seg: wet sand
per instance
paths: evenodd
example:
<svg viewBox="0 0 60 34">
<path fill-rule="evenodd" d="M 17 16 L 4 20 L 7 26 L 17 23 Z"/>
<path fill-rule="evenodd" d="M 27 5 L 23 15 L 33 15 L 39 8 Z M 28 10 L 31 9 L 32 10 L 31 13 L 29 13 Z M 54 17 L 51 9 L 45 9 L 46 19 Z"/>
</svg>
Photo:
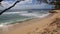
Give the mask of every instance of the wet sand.
<svg viewBox="0 0 60 34">
<path fill-rule="evenodd" d="M 33 19 L 25 21 L 21 23 L 14 24 L 14 26 L 10 27 L 12 29 L 8 29 L 11 31 L 6 31 L 2 32 L 1 30 L 1 34 L 57 34 L 58 33 L 59 34 L 60 30 L 59 26 L 60 22 L 60 10 L 54 10 L 58 13 L 54 13 L 42 19 Z"/>
</svg>

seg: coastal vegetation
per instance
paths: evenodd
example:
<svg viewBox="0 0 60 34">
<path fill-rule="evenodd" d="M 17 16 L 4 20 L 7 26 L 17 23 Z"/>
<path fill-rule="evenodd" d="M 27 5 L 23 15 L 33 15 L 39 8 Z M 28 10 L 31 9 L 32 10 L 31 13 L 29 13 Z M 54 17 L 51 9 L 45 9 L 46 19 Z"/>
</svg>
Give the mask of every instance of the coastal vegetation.
<svg viewBox="0 0 60 34">
<path fill-rule="evenodd" d="M 44 2 L 48 4 L 55 5 L 55 9 L 60 9 L 60 0 L 44 0 Z M 36 0 L 39 2 L 41 2 L 41 0 Z"/>
<path fill-rule="evenodd" d="M 50 2 L 50 4 L 47 0 L 45 1 L 49 4 L 55 5 L 55 9 L 60 9 L 60 0 L 55 0 Z"/>
</svg>

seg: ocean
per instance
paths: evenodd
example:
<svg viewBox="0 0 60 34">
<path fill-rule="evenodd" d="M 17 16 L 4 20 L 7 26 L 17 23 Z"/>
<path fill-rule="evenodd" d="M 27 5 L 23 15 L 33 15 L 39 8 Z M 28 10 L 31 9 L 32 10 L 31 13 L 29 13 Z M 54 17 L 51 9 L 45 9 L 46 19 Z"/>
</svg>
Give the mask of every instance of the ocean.
<svg viewBox="0 0 60 34">
<path fill-rule="evenodd" d="M 29 19 L 36 18 L 42 18 L 50 14 L 49 11 L 50 10 L 34 10 L 22 11 L 18 10 L 18 11 L 11 10 L 11 12 L 9 11 L 6 12 L 1 15 L 0 16 L 0 25 L 3 24 L 8 24 L 15 23 Z"/>
</svg>

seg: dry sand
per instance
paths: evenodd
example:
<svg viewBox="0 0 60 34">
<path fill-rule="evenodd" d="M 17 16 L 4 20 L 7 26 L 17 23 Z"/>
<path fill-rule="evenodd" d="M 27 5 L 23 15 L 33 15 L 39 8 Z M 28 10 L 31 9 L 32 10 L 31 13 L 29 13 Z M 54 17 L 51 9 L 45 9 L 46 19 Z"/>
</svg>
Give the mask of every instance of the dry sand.
<svg viewBox="0 0 60 34">
<path fill-rule="evenodd" d="M 14 28 L 9 31 L 5 32 L 1 32 L 1 34 L 60 34 L 59 31 L 60 33 L 60 10 L 54 10 L 58 13 L 52 13 L 54 14 L 50 15 L 49 16 L 42 19 L 34 19 L 20 23 L 21 24 L 16 24 L 12 27 L 10 28 Z"/>
</svg>

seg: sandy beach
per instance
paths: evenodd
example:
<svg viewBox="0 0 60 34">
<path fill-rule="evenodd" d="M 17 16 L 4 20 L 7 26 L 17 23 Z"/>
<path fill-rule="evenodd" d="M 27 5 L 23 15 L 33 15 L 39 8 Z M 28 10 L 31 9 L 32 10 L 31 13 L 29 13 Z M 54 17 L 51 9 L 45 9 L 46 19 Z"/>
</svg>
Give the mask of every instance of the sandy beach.
<svg viewBox="0 0 60 34">
<path fill-rule="evenodd" d="M 9 26 L 9 31 L 6 31 L 2 32 L 1 30 L 0 34 L 60 34 L 59 31 L 60 33 L 60 10 L 53 10 L 57 12 L 58 13 L 54 13 L 42 19 L 36 18 L 38 19 L 35 19 L 27 20 L 21 23 L 14 24 L 14 26 L 10 27 Z"/>
</svg>

